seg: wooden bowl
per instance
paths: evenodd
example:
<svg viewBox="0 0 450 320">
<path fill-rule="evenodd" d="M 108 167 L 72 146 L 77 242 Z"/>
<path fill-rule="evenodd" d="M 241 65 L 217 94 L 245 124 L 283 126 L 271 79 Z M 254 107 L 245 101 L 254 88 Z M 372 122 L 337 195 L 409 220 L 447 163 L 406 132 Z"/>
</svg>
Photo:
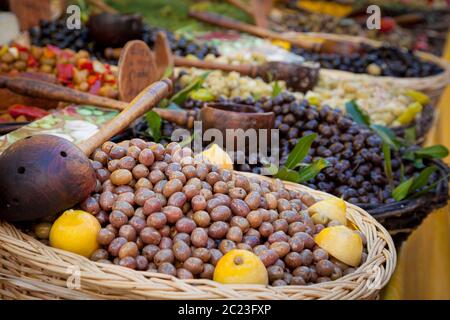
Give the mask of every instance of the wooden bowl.
<svg viewBox="0 0 450 320">
<path fill-rule="evenodd" d="M 124 47 L 125 43 L 131 40 L 140 39 L 142 34 L 143 24 L 141 15 L 135 14 L 115 14 L 105 12 L 90 16 L 87 25 L 91 39 L 95 41 L 99 45 L 105 47 L 114 47 L 112 48 Z"/>
</svg>

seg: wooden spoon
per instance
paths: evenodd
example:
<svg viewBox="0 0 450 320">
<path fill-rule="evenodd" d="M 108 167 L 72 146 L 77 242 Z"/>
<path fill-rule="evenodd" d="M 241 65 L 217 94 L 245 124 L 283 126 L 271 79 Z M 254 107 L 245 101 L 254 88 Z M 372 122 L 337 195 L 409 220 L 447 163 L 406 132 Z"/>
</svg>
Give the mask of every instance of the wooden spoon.
<svg viewBox="0 0 450 320">
<path fill-rule="evenodd" d="M 201 21 L 226 28 L 248 33 L 256 36 L 273 40 L 280 40 L 288 42 L 294 45 L 305 49 L 311 51 L 325 53 L 338 53 L 342 55 L 346 55 L 361 51 L 361 45 L 348 41 L 337 41 L 329 39 L 316 39 L 312 42 L 311 38 L 303 34 L 298 33 L 299 37 L 294 38 L 268 29 L 248 24 L 217 14 L 206 12 L 189 11 L 189 15 Z"/>
<path fill-rule="evenodd" d="M 99 96 L 54 84 L 42 81 L 27 78 L 17 77 L 0 76 L 0 88 L 5 88 L 13 92 L 21 95 L 44 99 L 71 103 L 92 105 L 121 111 L 125 109 L 128 105 L 126 102 Z M 191 114 L 184 111 L 156 108 L 152 109 L 159 114 L 161 118 L 181 126 L 184 126 L 191 122 Z"/>
<path fill-rule="evenodd" d="M 123 111 L 91 137 L 77 146 L 63 138 L 51 135 L 36 135 L 18 141 L 13 144 L 0 155 L 0 218 L 9 221 L 28 221 L 53 215 L 72 207 L 87 197 L 96 188 L 96 175 L 88 156 L 103 143 L 127 127 L 130 123 L 150 109 L 171 92 L 172 88 L 172 81 L 165 79 L 149 86 L 140 93 Z"/>
<path fill-rule="evenodd" d="M 184 67 L 191 67 L 210 70 L 220 70 L 228 72 L 234 71 L 246 76 L 253 77 L 260 77 L 266 81 L 281 80 L 285 81 L 288 87 L 301 92 L 306 92 L 310 90 L 317 84 L 319 76 L 319 64 L 314 64 L 306 65 L 274 61 L 258 65 L 235 65 L 196 60 L 176 56 L 172 57 L 171 51 L 168 47 L 168 42 L 164 33 L 159 32 L 155 43 L 155 47 L 159 47 L 159 51 L 155 51 L 156 55 L 155 59 L 162 62 L 160 65 L 161 70 L 166 69 L 168 63 L 174 62 L 175 66 Z"/>
</svg>

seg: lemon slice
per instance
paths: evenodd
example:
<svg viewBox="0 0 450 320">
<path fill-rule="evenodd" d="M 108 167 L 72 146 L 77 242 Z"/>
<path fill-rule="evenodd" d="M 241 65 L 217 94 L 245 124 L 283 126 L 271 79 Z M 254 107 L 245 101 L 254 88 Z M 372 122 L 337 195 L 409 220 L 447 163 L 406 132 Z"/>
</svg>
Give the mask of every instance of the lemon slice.
<svg viewBox="0 0 450 320">
<path fill-rule="evenodd" d="M 326 251 L 332 256 L 350 266 L 357 267 L 360 263 L 363 250 L 362 238 L 355 232 L 345 226 L 334 226 L 325 228 L 314 238 L 317 245 Z"/>
<path fill-rule="evenodd" d="M 211 147 L 199 154 L 200 158 L 201 159 L 209 161 L 209 162 L 218 166 L 221 168 L 231 170 L 233 169 L 233 163 L 229 155 L 221 148 L 216 144 L 213 144 Z"/>
<path fill-rule="evenodd" d="M 335 198 L 323 200 L 314 204 L 308 208 L 308 211 L 312 217 L 319 214 L 320 218 L 317 220 L 323 220 L 323 218 L 330 220 L 335 220 L 339 221 L 343 225 L 347 225 L 346 212 L 346 206 L 345 202 L 341 199 Z"/>
<path fill-rule="evenodd" d="M 407 90 L 405 94 L 414 100 L 418 102 L 423 105 L 427 105 L 430 101 L 430 100 L 429 96 L 421 92 L 414 90 Z"/>
<path fill-rule="evenodd" d="M 423 107 L 421 103 L 416 101 L 416 102 L 411 103 L 407 108 L 396 120 L 401 124 L 408 124 L 412 122 L 416 116 L 416 115 L 422 111 Z"/>
</svg>

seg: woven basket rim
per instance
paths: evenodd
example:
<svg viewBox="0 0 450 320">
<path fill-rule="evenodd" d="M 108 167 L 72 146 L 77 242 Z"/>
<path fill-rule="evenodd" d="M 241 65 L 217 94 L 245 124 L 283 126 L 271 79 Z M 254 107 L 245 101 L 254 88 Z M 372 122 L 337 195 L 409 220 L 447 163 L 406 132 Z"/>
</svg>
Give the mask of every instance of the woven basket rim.
<svg viewBox="0 0 450 320">
<path fill-rule="evenodd" d="M 321 68 L 320 71 L 324 76 L 334 76 L 343 79 L 358 76 L 364 76 L 376 82 L 392 82 L 398 85 L 412 89 L 433 90 L 438 90 L 443 88 L 450 83 L 450 63 L 446 61 L 446 60 L 431 53 L 420 51 L 415 51 L 416 55 L 425 60 L 433 62 L 437 64 L 445 70 L 441 73 L 426 77 L 404 77 L 404 78 L 388 76 L 375 76 L 367 74 L 359 74 L 346 71 L 331 69 Z M 299 32 L 287 32 L 286 34 L 296 35 L 295 34 L 340 41 L 347 41 L 360 44 L 363 43 L 377 47 L 381 46 L 383 42 L 358 36 L 344 35 L 327 33 L 313 32 L 307 32 L 303 33 Z"/>
<path fill-rule="evenodd" d="M 254 285 L 223 285 L 210 280 L 182 280 L 162 274 L 131 270 L 123 267 L 95 262 L 75 254 L 47 246 L 4 221 L 0 221 L 0 297 L 9 298 L 36 298 L 53 299 L 57 298 L 80 299 L 140 299 L 144 298 L 157 299 L 325 299 L 368 299 L 375 298 L 381 288 L 387 284 L 395 269 L 397 257 L 393 241 L 386 229 L 365 211 L 358 207 L 347 203 L 347 217 L 367 236 L 368 260 L 353 273 L 334 281 L 308 286 L 288 286 L 278 287 Z M 69 276 L 66 269 L 74 265 L 79 266 L 81 289 L 71 290 L 66 287 L 66 281 Z M 289 182 L 284 182 L 287 189 L 309 192 L 319 199 L 336 198 L 332 195 Z M 274 180 L 254 173 L 234 172 L 248 177 L 269 181 Z"/>
</svg>

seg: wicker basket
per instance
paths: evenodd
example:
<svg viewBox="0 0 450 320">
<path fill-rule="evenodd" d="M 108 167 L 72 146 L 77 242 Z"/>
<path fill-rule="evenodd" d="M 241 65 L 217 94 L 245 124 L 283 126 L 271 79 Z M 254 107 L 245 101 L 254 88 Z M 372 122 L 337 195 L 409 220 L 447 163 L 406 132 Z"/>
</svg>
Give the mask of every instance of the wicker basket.
<svg viewBox="0 0 450 320">
<path fill-rule="evenodd" d="M 396 253 L 394 243 L 386 230 L 366 212 L 358 207 L 348 204 L 347 216 L 367 237 L 368 258 L 365 263 L 354 272 L 335 281 L 307 286 L 292 286 L 276 287 L 256 285 L 225 285 L 209 280 L 181 280 L 164 274 L 137 271 L 114 265 L 97 263 L 72 253 L 52 248 L 23 233 L 12 225 L 5 222 L 0 222 L 0 299 L 7 299 L 376 299 L 380 289 L 387 284 L 396 266 Z M 293 190 L 306 191 L 321 199 L 333 197 L 328 194 L 310 189 L 300 185 L 286 182 L 287 189 Z M 67 283 L 72 283 L 74 271 L 79 275 L 79 288 L 70 289 Z M 247 173 L 240 173 L 248 177 L 270 180 L 269 178 Z"/>
<path fill-rule="evenodd" d="M 444 72 L 432 76 L 420 78 L 404 78 L 384 76 L 372 76 L 364 74 L 364 76 L 368 76 L 375 82 L 381 83 L 392 82 L 401 87 L 420 91 L 428 95 L 431 99 L 432 105 L 436 105 L 445 88 L 450 82 L 450 64 L 443 59 L 429 53 L 421 52 L 417 52 L 417 55 L 424 60 L 431 61 L 442 67 Z M 382 42 L 377 41 L 361 37 L 344 35 L 321 33 L 303 33 L 306 35 L 314 37 L 339 41 L 348 41 L 362 44 L 366 44 L 377 47 L 381 46 Z M 321 69 L 320 71 L 324 77 L 327 75 L 344 79 L 354 78 L 357 74 L 345 71 L 329 69 Z M 295 32 L 291 34 L 295 37 Z"/>
<path fill-rule="evenodd" d="M 357 204 L 366 210 L 389 231 L 394 240 L 395 245 L 398 247 L 405 241 L 415 228 L 419 226 L 428 214 L 439 208 L 446 206 L 448 204 L 449 194 L 448 176 L 450 173 L 449 167 L 441 161 L 432 161 L 439 169 L 439 175 L 440 181 L 437 185 L 434 191 L 413 199 L 409 199 L 390 204 L 380 205 Z"/>
</svg>

